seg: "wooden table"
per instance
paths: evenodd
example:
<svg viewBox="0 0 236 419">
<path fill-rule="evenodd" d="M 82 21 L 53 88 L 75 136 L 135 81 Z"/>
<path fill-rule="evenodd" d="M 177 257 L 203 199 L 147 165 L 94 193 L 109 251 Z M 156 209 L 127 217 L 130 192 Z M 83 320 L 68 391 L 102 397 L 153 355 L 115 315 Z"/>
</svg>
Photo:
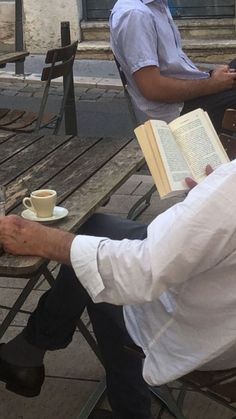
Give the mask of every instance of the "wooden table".
<svg viewBox="0 0 236 419">
<path fill-rule="evenodd" d="M 18 52 L 0 53 L 0 68 L 1 68 L 5 67 L 7 63 L 20 61 L 24 61 L 24 60 L 29 54 L 29 52 L 25 51 L 18 51 Z"/>
</svg>

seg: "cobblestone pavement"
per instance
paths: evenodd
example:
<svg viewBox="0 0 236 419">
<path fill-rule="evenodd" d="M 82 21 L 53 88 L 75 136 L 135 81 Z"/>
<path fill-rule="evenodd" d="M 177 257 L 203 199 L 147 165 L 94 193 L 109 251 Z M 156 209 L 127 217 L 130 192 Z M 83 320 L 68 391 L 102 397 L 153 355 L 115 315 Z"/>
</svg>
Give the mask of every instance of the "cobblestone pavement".
<svg viewBox="0 0 236 419">
<path fill-rule="evenodd" d="M 44 88 L 44 84 L 40 82 L 35 83 L 27 81 L 19 81 L 15 80 L 12 82 L 7 82 L 0 80 L 0 95 L 5 96 L 20 96 L 30 98 L 41 98 L 43 94 Z M 92 87 L 87 87 L 75 85 L 74 89 L 75 95 L 76 100 L 105 101 L 109 101 L 115 99 L 124 99 L 124 95 L 123 90 L 119 87 L 116 88 L 112 87 L 103 87 L 105 88 L 90 86 Z M 57 96 L 59 97 L 63 95 L 63 87 L 61 83 L 51 85 L 50 91 L 50 95 Z"/>
</svg>

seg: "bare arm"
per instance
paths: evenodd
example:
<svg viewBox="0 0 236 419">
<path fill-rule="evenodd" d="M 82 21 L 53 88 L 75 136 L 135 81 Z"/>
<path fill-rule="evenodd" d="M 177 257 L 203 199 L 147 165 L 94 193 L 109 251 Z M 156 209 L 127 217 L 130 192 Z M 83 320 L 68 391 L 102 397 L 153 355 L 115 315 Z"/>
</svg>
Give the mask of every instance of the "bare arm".
<svg viewBox="0 0 236 419">
<path fill-rule="evenodd" d="M 206 79 L 192 80 L 185 80 L 162 76 L 158 67 L 154 66 L 148 66 L 136 71 L 133 75 L 135 81 L 141 93 L 147 100 L 156 101 L 160 101 L 170 103 L 189 100 L 198 97 L 216 93 L 234 88 L 236 88 L 236 73 L 229 70 L 229 66 L 221 66 L 212 73 L 211 77 Z"/>
<path fill-rule="evenodd" d="M 33 256 L 37 256 L 56 261 L 61 263 L 70 264 L 70 252 L 71 244 L 74 238 L 73 234 L 57 229 L 48 227 L 34 222 L 24 220 L 20 217 L 13 215 L 0 218 L 0 241 L 3 245 L 5 251 L 12 254 Z"/>
</svg>

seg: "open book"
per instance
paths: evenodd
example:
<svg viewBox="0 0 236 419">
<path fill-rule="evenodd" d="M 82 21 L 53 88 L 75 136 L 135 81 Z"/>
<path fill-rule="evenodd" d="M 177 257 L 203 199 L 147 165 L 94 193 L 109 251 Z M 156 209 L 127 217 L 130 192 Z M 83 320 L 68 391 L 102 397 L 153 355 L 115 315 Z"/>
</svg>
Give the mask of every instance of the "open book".
<svg viewBox="0 0 236 419">
<path fill-rule="evenodd" d="M 206 177 L 205 170 L 206 165 L 210 164 L 213 169 L 221 164 L 230 161 L 215 130 L 207 113 L 200 108 L 177 118 L 169 124 L 163 121 L 157 120 L 150 120 L 139 126 L 135 129 L 135 133 L 161 198 L 165 198 L 181 194 L 188 189 L 184 179 L 189 176 L 199 183 Z"/>
</svg>

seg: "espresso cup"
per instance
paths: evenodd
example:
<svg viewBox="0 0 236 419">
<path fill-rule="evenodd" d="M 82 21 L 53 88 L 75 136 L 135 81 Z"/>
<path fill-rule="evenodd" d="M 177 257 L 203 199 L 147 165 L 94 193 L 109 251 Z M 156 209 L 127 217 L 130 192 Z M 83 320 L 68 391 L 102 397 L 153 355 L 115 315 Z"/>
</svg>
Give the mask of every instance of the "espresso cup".
<svg viewBox="0 0 236 419">
<path fill-rule="evenodd" d="M 27 197 L 23 199 L 23 205 L 28 209 L 32 211 L 40 218 L 47 218 L 52 216 L 56 204 L 57 194 L 55 190 L 47 189 L 42 189 L 34 191 L 30 194 L 30 197 Z"/>
</svg>

